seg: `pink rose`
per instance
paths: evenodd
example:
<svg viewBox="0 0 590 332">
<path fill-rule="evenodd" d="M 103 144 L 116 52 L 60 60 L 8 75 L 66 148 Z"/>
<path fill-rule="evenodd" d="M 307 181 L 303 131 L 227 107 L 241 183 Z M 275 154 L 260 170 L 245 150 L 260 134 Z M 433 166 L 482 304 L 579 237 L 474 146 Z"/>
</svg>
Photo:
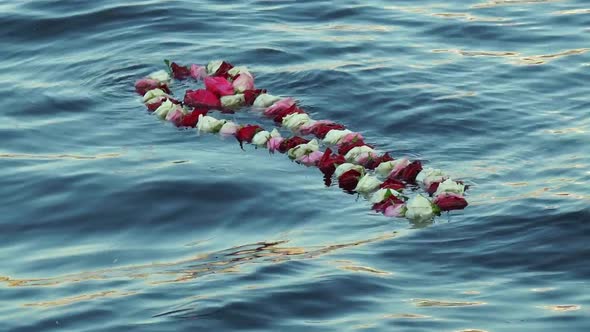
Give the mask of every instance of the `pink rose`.
<svg viewBox="0 0 590 332">
<path fill-rule="evenodd" d="M 297 159 L 297 161 L 307 166 L 315 166 L 318 162 L 323 156 L 323 153 L 320 151 L 315 151 L 308 154 L 305 154 Z"/>
<path fill-rule="evenodd" d="M 205 66 L 195 65 L 197 64 L 192 64 L 191 68 L 190 69 L 190 76 L 196 80 L 205 79 L 203 78 L 207 77 L 207 71 Z"/>
<path fill-rule="evenodd" d="M 173 111 L 168 113 L 165 119 L 173 123 L 178 126 L 182 121 L 184 117 L 184 114 L 180 108 L 180 106 L 178 106 L 178 108 Z"/>
<path fill-rule="evenodd" d="M 204 80 L 205 86 L 207 90 L 213 93 L 219 97 L 223 96 L 234 95 L 234 89 L 232 85 L 228 80 L 223 77 L 206 77 Z"/>
<path fill-rule="evenodd" d="M 383 213 L 385 215 L 383 216 L 392 217 L 400 217 L 404 208 L 405 204 L 398 204 L 394 205 L 391 205 L 386 208 Z"/>
<path fill-rule="evenodd" d="M 353 143 L 360 140 L 361 141 L 365 140 L 364 139 L 363 136 L 359 133 L 349 133 L 342 137 L 341 141 L 340 139 L 340 144 L 351 143 Z"/>
<path fill-rule="evenodd" d="M 284 140 L 284 138 L 282 137 L 272 137 L 268 140 L 267 145 L 267 146 L 270 152 L 273 153 L 278 150 Z"/>
<path fill-rule="evenodd" d="M 278 101 L 264 111 L 264 115 L 268 117 L 273 117 L 277 114 L 290 108 L 294 105 L 295 105 L 295 100 L 292 98 L 288 97 Z"/>
<path fill-rule="evenodd" d="M 232 84 L 235 91 L 239 93 L 242 93 L 247 90 L 253 90 L 254 88 L 254 79 L 252 75 L 248 72 L 241 72 L 233 82 Z"/>
</svg>

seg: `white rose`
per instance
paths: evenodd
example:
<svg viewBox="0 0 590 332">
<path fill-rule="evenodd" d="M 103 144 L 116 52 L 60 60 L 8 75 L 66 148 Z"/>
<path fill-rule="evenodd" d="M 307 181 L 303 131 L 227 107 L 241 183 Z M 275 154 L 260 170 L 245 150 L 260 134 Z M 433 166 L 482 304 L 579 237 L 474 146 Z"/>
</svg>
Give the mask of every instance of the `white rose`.
<svg viewBox="0 0 590 332">
<path fill-rule="evenodd" d="M 157 99 L 158 97 L 163 96 L 167 96 L 167 95 L 163 90 L 159 89 L 153 89 L 146 92 L 143 97 L 143 101 L 145 104 L 149 104 Z"/>
<path fill-rule="evenodd" d="M 406 205 L 407 209 L 405 213 L 405 217 L 414 221 L 424 221 L 429 220 L 433 218 L 434 214 L 433 208 L 431 203 L 428 199 L 421 195 L 417 195 L 409 200 Z"/>
<path fill-rule="evenodd" d="M 434 195 L 435 196 L 439 195 L 439 194 L 447 192 L 450 193 L 455 193 L 459 195 L 463 195 L 465 187 L 464 185 L 456 182 L 450 179 L 448 179 L 443 182 L 439 184 L 438 188 Z"/>
<path fill-rule="evenodd" d="M 293 131 L 296 131 L 302 126 L 312 120 L 310 118 L 308 114 L 294 113 L 288 115 L 284 117 L 282 122 L 282 126 L 289 129 Z"/>
<path fill-rule="evenodd" d="M 383 162 L 378 165 L 376 169 L 376 172 L 381 176 L 385 177 L 389 175 L 394 169 L 403 168 L 404 168 L 410 164 L 409 160 L 406 158 L 401 158 L 403 159 L 399 159 L 391 161 Z"/>
<path fill-rule="evenodd" d="M 422 183 L 427 186 L 428 186 L 433 182 L 440 182 L 445 178 L 445 174 L 439 169 L 428 168 L 424 168 L 417 176 L 416 179 L 417 183 Z"/>
<path fill-rule="evenodd" d="M 386 189 L 388 188 L 384 189 L 380 189 L 373 194 L 370 199 L 370 202 L 374 204 L 379 203 L 386 199 L 386 197 L 389 197 L 389 195 L 392 195 L 399 198 L 401 195 L 398 191 L 391 189 Z"/>
<path fill-rule="evenodd" d="M 209 116 L 203 116 L 202 113 L 199 117 L 197 125 L 197 129 L 198 133 L 204 132 L 207 133 L 214 133 L 219 131 L 226 122 L 226 120 L 219 120 L 213 117 Z"/>
<path fill-rule="evenodd" d="M 356 165 L 351 163 L 346 163 L 339 165 L 335 170 L 334 175 L 335 173 L 336 178 L 339 178 L 340 176 L 348 171 L 353 169 L 357 171 L 362 175 L 364 174 L 364 167 L 360 165 Z"/>
<path fill-rule="evenodd" d="M 331 144 L 335 145 L 339 143 L 342 138 L 346 135 L 350 133 L 352 133 L 352 131 L 346 129 L 342 130 L 338 130 L 335 129 L 328 131 L 323 141 L 323 142 L 327 144 Z"/>
<path fill-rule="evenodd" d="M 363 154 L 364 153 L 376 153 L 375 150 L 368 146 L 364 145 L 364 146 L 355 147 L 350 150 L 346 153 L 345 158 L 346 160 L 351 161 L 355 161 L 359 155 Z"/>
<path fill-rule="evenodd" d="M 221 66 L 223 62 L 222 60 L 216 60 L 214 61 L 210 61 L 207 65 L 206 70 L 207 68 L 207 74 L 209 75 L 213 75 Z"/>
<path fill-rule="evenodd" d="M 288 154 L 289 158 L 294 159 L 296 159 L 310 153 L 318 150 L 319 149 L 319 145 L 318 140 L 314 139 L 308 143 L 298 145 L 288 150 L 287 154 Z"/>
<path fill-rule="evenodd" d="M 381 184 L 381 182 L 375 177 L 367 174 L 360 178 L 355 189 L 353 190 L 359 193 L 366 194 L 374 191 L 378 189 Z"/>
<path fill-rule="evenodd" d="M 166 118 L 169 112 L 174 111 L 177 107 L 177 105 L 173 103 L 168 99 L 160 105 L 154 112 L 155 115 L 162 119 Z"/>
<path fill-rule="evenodd" d="M 255 100 L 253 104 L 254 109 L 255 108 L 262 109 L 266 108 L 270 106 L 283 98 L 276 96 L 268 94 L 260 94 Z"/>
<path fill-rule="evenodd" d="M 243 72 L 248 72 L 249 74 L 248 68 L 245 66 L 237 66 L 235 67 L 234 67 L 228 71 L 228 74 L 232 76 L 235 76 Z"/>
<path fill-rule="evenodd" d="M 245 104 L 245 98 L 244 94 L 235 94 L 237 95 L 233 95 L 223 96 L 220 99 L 220 100 L 222 107 L 229 108 L 237 108 Z"/>
<path fill-rule="evenodd" d="M 155 72 L 154 72 L 149 75 L 148 76 L 149 79 L 158 80 L 156 81 L 163 82 L 167 82 L 170 80 L 170 76 L 168 72 L 164 70 L 160 70 Z"/>
<path fill-rule="evenodd" d="M 267 143 L 271 136 L 271 134 L 267 131 L 261 131 L 257 133 L 256 133 L 252 139 L 252 141 L 251 143 L 257 146 L 262 147 L 266 146 Z"/>
</svg>

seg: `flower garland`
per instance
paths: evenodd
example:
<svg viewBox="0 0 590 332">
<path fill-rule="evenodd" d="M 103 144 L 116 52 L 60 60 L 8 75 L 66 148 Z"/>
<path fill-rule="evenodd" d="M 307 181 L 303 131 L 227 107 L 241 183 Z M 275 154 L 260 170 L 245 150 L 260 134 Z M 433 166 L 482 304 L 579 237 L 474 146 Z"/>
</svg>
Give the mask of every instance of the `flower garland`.
<svg viewBox="0 0 590 332">
<path fill-rule="evenodd" d="M 272 153 L 278 152 L 303 165 L 316 167 L 323 173 L 325 184 L 330 187 L 333 176 L 337 179 L 339 187 L 349 193 L 360 193 L 372 203 L 372 209 L 391 217 L 403 217 L 415 221 L 427 221 L 444 211 L 464 209 L 468 204 L 464 196 L 467 187 L 463 182 L 454 180 L 439 169 L 423 168 L 420 161 L 411 161 L 406 158 L 394 159 L 387 153 L 381 154 L 370 145 L 366 144 L 362 135 L 347 129 L 344 125 L 328 120 L 315 120 L 299 107 L 293 98 L 283 98 L 269 94 L 265 89 L 255 89 L 254 77 L 246 67 L 235 67 L 226 61 L 213 61 L 204 66 L 199 65 L 183 66 L 165 60 L 168 69 L 155 72 L 135 83 L 135 91 L 143 97 L 143 101 L 149 112 L 180 127 L 195 127 L 199 133 L 216 133 L 227 136 L 235 136 L 242 148 L 244 143 L 266 148 Z M 207 114 L 214 110 L 233 112 L 243 106 L 261 111 L 263 116 L 271 119 L 278 125 L 291 131 L 293 136 L 284 138 L 277 129 L 268 131 L 257 125 L 241 125 L 228 120 L 218 119 Z M 169 87 L 172 78 L 179 80 L 192 79 L 204 82 L 204 89 L 187 90 L 182 101 L 172 97 Z M 423 192 L 408 199 L 407 189 L 420 188 Z M 302 136 L 314 136 L 311 140 Z M 326 146 L 324 151 L 320 150 L 321 145 Z"/>
</svg>

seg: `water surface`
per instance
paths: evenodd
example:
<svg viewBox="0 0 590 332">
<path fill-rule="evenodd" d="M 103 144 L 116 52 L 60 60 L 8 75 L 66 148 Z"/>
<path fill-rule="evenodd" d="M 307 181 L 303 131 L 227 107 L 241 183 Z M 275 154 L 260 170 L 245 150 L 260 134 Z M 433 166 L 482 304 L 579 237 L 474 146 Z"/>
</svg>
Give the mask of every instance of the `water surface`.
<svg viewBox="0 0 590 332">
<path fill-rule="evenodd" d="M 0 331 L 183 331 L 206 330 L 295 331 L 584 331 L 590 329 L 589 262 L 590 178 L 589 131 L 590 6 L 584 0 L 362 1 L 113 1 L 15 1 L 0 3 L 1 92 L 0 151 Z M 394 155 L 421 159 L 430 167 L 442 168 L 472 184 L 468 209 L 438 218 L 435 223 L 415 224 L 371 213 L 369 203 L 332 187 L 325 188 L 318 170 L 297 165 L 286 158 L 249 147 L 242 151 L 235 141 L 174 128 L 148 115 L 133 91 L 133 81 L 161 67 L 165 58 L 188 64 L 223 59 L 252 68 L 259 85 L 281 95 L 297 97 L 314 118 L 336 120 L 365 135 L 367 141 Z M 269 122 L 248 112 L 234 116 L 239 121 L 271 126 Z"/>
</svg>

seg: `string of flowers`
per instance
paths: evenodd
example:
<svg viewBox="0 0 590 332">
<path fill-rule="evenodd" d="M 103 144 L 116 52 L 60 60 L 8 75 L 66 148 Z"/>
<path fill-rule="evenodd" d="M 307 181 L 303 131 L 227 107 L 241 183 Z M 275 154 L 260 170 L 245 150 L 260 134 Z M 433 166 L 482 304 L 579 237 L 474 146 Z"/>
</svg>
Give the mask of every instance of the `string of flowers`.
<svg viewBox="0 0 590 332">
<path fill-rule="evenodd" d="M 330 186 L 333 176 L 337 179 L 339 187 L 349 193 L 359 193 L 371 201 L 373 210 L 391 217 L 403 217 L 416 221 L 429 220 L 443 211 L 464 209 L 468 204 L 463 194 L 467 188 L 463 182 L 454 180 L 439 169 L 423 168 L 420 160 L 411 161 L 406 158 L 394 159 L 387 153 L 381 154 L 365 141 L 361 134 L 347 129 L 344 125 L 328 120 L 315 120 L 299 107 L 293 97 L 283 98 L 269 94 L 265 89 L 255 89 L 254 77 L 246 67 L 235 67 L 226 61 L 213 61 L 204 66 L 199 65 L 183 66 L 165 60 L 168 70 L 160 70 L 136 82 L 135 87 L 137 93 L 143 96 L 143 101 L 149 112 L 180 127 L 196 127 L 199 133 L 216 133 L 227 136 L 235 136 L 242 148 L 244 143 L 266 148 L 272 153 L 278 152 L 303 165 L 317 167 L 323 173 L 325 185 Z M 244 107 L 250 107 L 280 126 L 291 131 L 293 136 L 283 137 L 277 129 L 269 131 L 257 125 L 240 125 L 232 121 L 216 118 L 208 114 L 214 110 L 230 113 Z M 172 78 L 179 80 L 192 79 L 204 82 L 205 89 L 187 90 L 181 102 L 173 97 L 169 86 Z M 409 198 L 403 192 L 420 187 L 425 192 Z M 326 146 L 324 151 L 320 151 L 320 145 Z M 311 140 L 301 136 L 314 136 Z"/>
</svg>

